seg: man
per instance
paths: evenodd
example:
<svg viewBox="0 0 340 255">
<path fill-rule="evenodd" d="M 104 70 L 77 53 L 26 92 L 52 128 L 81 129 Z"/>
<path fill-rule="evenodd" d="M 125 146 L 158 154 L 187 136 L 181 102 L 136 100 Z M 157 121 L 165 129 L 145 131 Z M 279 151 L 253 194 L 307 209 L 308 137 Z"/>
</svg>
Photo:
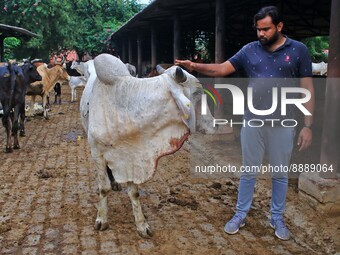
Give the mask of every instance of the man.
<svg viewBox="0 0 340 255">
<path fill-rule="evenodd" d="M 277 8 L 272 5 L 261 9 L 254 17 L 254 26 L 257 31 L 258 41 L 252 42 L 246 45 L 226 62 L 219 64 L 201 64 L 192 62 L 188 60 L 176 60 L 176 64 L 181 65 L 191 71 L 196 71 L 209 76 L 228 76 L 243 67 L 249 78 L 249 84 L 253 89 L 253 105 L 259 110 L 269 109 L 272 104 L 272 88 L 277 86 L 280 93 L 280 87 L 287 86 L 287 81 L 294 80 L 289 78 L 299 78 L 297 85 L 310 91 L 311 99 L 303 105 L 312 115 L 314 110 L 314 90 L 311 75 L 312 77 L 311 61 L 306 46 L 299 42 L 282 35 L 283 24 Z M 294 127 L 284 127 L 280 125 L 267 124 L 260 127 L 252 127 L 244 125 L 241 131 L 241 142 L 243 162 L 243 166 L 261 166 L 265 151 L 268 153 L 269 162 L 270 166 L 288 166 L 292 152 L 295 133 Z M 285 224 L 283 216 L 288 185 L 288 173 L 272 174 L 272 191 L 270 224 L 275 230 L 275 235 L 282 240 L 290 239 L 290 233 Z M 224 231 L 229 234 L 234 234 L 245 225 L 245 219 L 252 202 L 257 173 L 242 173 L 239 185 L 236 212 L 232 219 L 225 226 Z M 299 134 L 297 142 L 300 151 L 304 150 L 310 146 L 312 139 L 312 125 L 313 119 L 311 115 L 304 117 L 304 125 Z M 244 113 L 244 120 L 257 119 L 294 119 L 293 109 L 288 109 L 286 116 L 282 116 L 278 108 L 274 113 L 268 116 L 261 116 L 255 115 L 248 110 Z M 276 82 L 268 78 L 284 78 Z"/>
</svg>

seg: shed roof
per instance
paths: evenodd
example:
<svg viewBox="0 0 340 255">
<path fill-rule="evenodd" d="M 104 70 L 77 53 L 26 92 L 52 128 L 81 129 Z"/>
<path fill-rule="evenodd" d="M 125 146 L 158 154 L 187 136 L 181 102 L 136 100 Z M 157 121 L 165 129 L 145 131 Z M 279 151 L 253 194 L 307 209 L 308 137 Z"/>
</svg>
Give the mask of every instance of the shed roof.
<svg viewBox="0 0 340 255">
<path fill-rule="evenodd" d="M 261 7 L 269 5 L 274 5 L 280 8 L 284 20 L 285 28 L 285 34 L 293 38 L 301 39 L 303 38 L 321 35 L 329 35 L 330 16 L 331 0 L 232 0 L 225 0 L 226 7 L 225 16 L 228 38 L 242 38 L 242 41 L 247 40 L 254 39 L 255 34 L 252 28 L 252 20 L 254 15 Z M 149 28 L 151 24 L 162 26 L 172 25 L 173 17 L 176 14 L 180 15 L 181 21 L 185 26 L 192 26 L 209 31 L 214 31 L 215 17 L 215 0 L 155 0 L 124 24 L 119 30 L 112 34 L 111 38 L 114 40 L 126 33 L 140 31 Z"/>
<path fill-rule="evenodd" d="M 20 27 L 13 26 L 2 24 L 0 24 L 0 36 L 3 37 L 12 37 L 10 36 L 17 37 L 27 36 L 31 37 L 38 36 L 38 35 L 30 31 Z"/>
</svg>

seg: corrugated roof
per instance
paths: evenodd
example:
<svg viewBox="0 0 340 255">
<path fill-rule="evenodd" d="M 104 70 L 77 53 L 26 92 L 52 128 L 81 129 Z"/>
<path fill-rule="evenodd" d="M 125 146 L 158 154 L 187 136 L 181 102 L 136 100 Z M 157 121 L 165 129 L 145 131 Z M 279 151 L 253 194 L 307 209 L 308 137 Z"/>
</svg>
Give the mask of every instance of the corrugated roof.
<svg viewBox="0 0 340 255">
<path fill-rule="evenodd" d="M 38 35 L 26 29 L 19 27 L 2 24 L 0 24 L 0 35 L 3 37 L 15 36 L 19 36 L 20 37 L 22 35 L 30 36 L 31 37 L 38 36 Z"/>
</svg>

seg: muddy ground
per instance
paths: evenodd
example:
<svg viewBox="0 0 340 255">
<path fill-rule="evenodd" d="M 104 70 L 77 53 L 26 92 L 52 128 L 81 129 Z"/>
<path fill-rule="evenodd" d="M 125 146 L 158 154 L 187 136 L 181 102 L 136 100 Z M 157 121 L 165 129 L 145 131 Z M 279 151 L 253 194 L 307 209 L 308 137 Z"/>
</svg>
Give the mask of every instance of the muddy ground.
<svg viewBox="0 0 340 255">
<path fill-rule="evenodd" d="M 328 218 L 321 215 L 304 202 L 299 200 L 296 181 L 292 180 L 289 189 L 287 203 L 286 221 L 292 233 L 292 238 L 288 241 L 281 241 L 275 238 L 268 222 L 270 197 L 270 182 L 267 178 L 258 181 L 254 202 L 245 226 L 238 234 L 231 236 L 223 232 L 224 223 L 234 214 L 237 191 L 237 178 L 224 177 L 214 178 L 198 178 L 189 172 L 190 152 L 196 140 L 189 140 L 179 152 L 160 160 L 158 170 L 153 179 L 141 186 L 141 201 L 144 212 L 154 232 L 152 239 L 143 239 L 137 234 L 130 202 L 124 186 L 122 192 L 112 192 L 109 196 L 110 217 L 108 230 L 101 232 L 94 231 L 94 223 L 96 215 L 97 189 L 95 172 L 79 116 L 79 102 L 70 103 L 70 89 L 66 86 L 62 86 L 62 105 L 52 105 L 51 119 L 46 121 L 40 115 L 26 123 L 27 136 L 20 139 L 21 149 L 9 154 L 0 152 L 0 254 L 73 254 L 105 255 L 109 254 L 262 254 L 335 254 L 339 250 L 339 218 Z M 228 159 L 235 165 L 240 165 L 241 157 L 237 134 L 205 139 L 203 155 L 209 155 L 209 145 L 220 149 L 221 156 L 228 155 Z M 4 128 L 0 127 L 1 148 L 5 147 Z"/>
</svg>

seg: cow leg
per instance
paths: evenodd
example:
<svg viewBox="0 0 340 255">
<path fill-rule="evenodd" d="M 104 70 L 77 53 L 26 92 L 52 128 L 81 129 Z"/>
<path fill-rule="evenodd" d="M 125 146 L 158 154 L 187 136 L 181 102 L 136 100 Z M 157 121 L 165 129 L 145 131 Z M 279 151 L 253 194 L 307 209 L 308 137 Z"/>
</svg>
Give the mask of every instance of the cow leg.
<svg viewBox="0 0 340 255">
<path fill-rule="evenodd" d="M 34 95 L 31 96 L 30 107 L 30 115 L 29 113 L 30 117 L 34 116 L 35 111 L 34 110 L 35 98 L 37 97 Z"/>
<path fill-rule="evenodd" d="M 144 238 L 150 238 L 153 234 L 150 227 L 145 218 L 140 204 L 139 197 L 138 186 L 135 184 L 129 181 L 128 186 L 128 194 L 132 203 L 133 213 L 135 218 L 135 222 L 139 235 Z"/>
<path fill-rule="evenodd" d="M 61 85 L 60 83 L 56 83 L 55 87 L 54 88 L 58 99 L 58 103 L 60 106 L 61 102 Z"/>
<path fill-rule="evenodd" d="M 18 121 L 20 109 L 20 105 L 16 105 L 14 109 L 14 113 L 11 114 L 12 122 L 12 135 L 14 139 L 14 144 L 13 148 L 16 149 L 20 149 L 20 147 L 18 137 Z"/>
<path fill-rule="evenodd" d="M 112 190 L 115 191 L 121 191 L 122 189 L 121 185 L 115 181 L 115 180 L 112 173 L 111 169 L 107 166 L 107 171 L 108 175 L 111 185 Z"/>
<path fill-rule="evenodd" d="M 77 91 L 75 86 L 74 91 L 74 100 L 77 101 Z"/>
<path fill-rule="evenodd" d="M 46 96 L 45 105 L 46 107 L 50 107 L 49 92 Z"/>
<path fill-rule="evenodd" d="M 75 91 L 74 93 L 75 89 L 73 88 L 71 88 L 71 102 L 74 102 L 74 95 Z"/>
<path fill-rule="evenodd" d="M 4 114 L 2 118 L 2 122 L 4 127 L 5 127 L 6 131 L 6 146 L 5 151 L 6 153 L 10 153 L 13 152 L 12 145 L 12 139 L 11 135 L 12 123 L 9 115 L 9 111 L 8 110 L 4 108 Z"/>
<path fill-rule="evenodd" d="M 47 94 L 44 94 L 43 97 L 43 114 L 45 119 L 48 120 L 49 118 L 47 109 L 47 105 L 46 105 L 48 98 Z"/>
<path fill-rule="evenodd" d="M 24 137 L 25 135 L 25 129 L 24 125 L 25 117 L 25 103 L 23 103 L 23 105 L 22 103 L 20 107 L 19 120 L 19 132 L 21 133 L 19 133 L 21 137 Z"/>
<path fill-rule="evenodd" d="M 97 157 L 98 158 L 94 158 L 95 163 L 97 171 L 97 176 L 99 192 L 99 202 L 97 206 L 97 217 L 95 223 L 95 229 L 98 230 L 103 231 L 107 229 L 109 225 L 108 224 L 107 216 L 108 212 L 107 196 L 108 194 L 111 190 L 111 186 L 109 178 L 107 173 L 105 161 L 104 160 Z"/>
<path fill-rule="evenodd" d="M 7 135 L 7 141 L 5 151 L 6 153 L 10 153 L 13 152 L 12 143 L 12 138 L 11 131 L 12 123 L 10 119 L 11 118 L 8 118 L 7 123 L 6 131 Z"/>
</svg>

